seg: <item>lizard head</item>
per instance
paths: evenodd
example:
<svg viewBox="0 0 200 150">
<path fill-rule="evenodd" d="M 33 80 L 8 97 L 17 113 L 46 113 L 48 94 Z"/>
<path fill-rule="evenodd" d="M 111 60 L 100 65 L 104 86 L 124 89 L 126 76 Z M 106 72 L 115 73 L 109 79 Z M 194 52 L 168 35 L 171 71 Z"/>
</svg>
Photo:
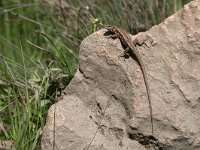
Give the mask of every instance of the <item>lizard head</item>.
<svg viewBox="0 0 200 150">
<path fill-rule="evenodd" d="M 104 28 L 108 30 L 108 31 L 115 32 L 115 30 L 116 30 L 114 26 L 110 25 L 104 25 Z"/>
</svg>

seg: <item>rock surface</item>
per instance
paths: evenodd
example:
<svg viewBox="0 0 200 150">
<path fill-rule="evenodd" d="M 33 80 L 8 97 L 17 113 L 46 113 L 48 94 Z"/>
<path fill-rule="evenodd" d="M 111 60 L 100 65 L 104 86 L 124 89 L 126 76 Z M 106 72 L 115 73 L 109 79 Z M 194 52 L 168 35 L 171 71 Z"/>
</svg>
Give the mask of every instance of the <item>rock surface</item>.
<svg viewBox="0 0 200 150">
<path fill-rule="evenodd" d="M 45 128 L 43 133 L 41 146 L 43 150 L 49 149 L 70 150 L 138 150 L 154 149 L 185 150 L 200 150 L 200 46 L 200 0 L 195 0 L 187 5 L 181 10 L 174 15 L 168 18 L 162 23 L 153 27 L 148 31 L 131 37 L 134 38 L 144 39 L 144 44 L 136 47 L 141 55 L 145 65 L 150 86 L 150 93 L 152 101 L 154 124 L 154 138 L 151 134 L 151 126 L 149 110 L 149 104 L 141 70 L 137 62 L 131 58 L 126 59 L 117 57 L 124 51 L 119 40 L 107 39 L 104 35 L 106 31 L 105 28 L 89 36 L 80 44 L 79 67 L 74 78 L 64 91 L 64 99 L 52 106 L 49 111 Z"/>
</svg>

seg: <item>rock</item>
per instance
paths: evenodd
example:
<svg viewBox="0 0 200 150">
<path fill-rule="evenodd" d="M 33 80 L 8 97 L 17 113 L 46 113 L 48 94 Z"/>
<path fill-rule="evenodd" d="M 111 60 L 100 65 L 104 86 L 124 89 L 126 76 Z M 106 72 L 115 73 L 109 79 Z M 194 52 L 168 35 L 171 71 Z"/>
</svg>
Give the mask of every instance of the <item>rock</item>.
<svg viewBox="0 0 200 150">
<path fill-rule="evenodd" d="M 189 149 L 196 150 L 200 149 L 200 47 L 200 0 L 195 0 L 187 5 L 181 10 L 167 19 L 162 23 L 153 27 L 148 31 L 131 37 L 134 39 L 136 37 L 145 43 L 136 46 L 145 64 L 150 88 L 150 94 L 152 102 L 154 127 L 154 136 L 151 135 L 151 126 L 149 110 L 149 104 L 141 70 L 137 62 L 131 58 L 126 59 L 118 57 L 124 52 L 119 39 L 108 39 L 105 35 L 106 30 L 104 29 L 94 33 L 86 38 L 81 44 L 79 58 L 79 66 L 74 78 L 68 86 L 63 92 L 64 99 L 53 105 L 48 112 L 47 122 L 43 132 L 41 146 L 43 150 L 55 148 L 61 150 L 137 150 L 154 149 L 187 150 Z"/>
</svg>

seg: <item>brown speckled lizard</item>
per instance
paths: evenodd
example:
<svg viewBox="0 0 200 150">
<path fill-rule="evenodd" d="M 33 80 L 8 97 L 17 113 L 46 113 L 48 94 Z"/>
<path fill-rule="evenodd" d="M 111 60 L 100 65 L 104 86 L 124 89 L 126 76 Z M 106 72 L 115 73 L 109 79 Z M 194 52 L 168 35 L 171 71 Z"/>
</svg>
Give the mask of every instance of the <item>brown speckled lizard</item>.
<svg viewBox="0 0 200 150">
<path fill-rule="evenodd" d="M 152 110 L 152 106 L 151 102 L 149 86 L 147 78 L 147 75 L 144 64 L 140 55 L 136 49 L 135 44 L 138 42 L 136 40 L 132 41 L 131 37 L 124 30 L 114 26 L 110 25 L 104 25 L 104 28 L 108 30 L 108 31 L 114 33 L 108 37 L 111 37 L 112 39 L 119 38 L 122 44 L 122 45 L 126 47 L 124 52 L 124 56 L 127 56 L 128 52 L 132 52 L 135 55 L 139 65 L 141 68 L 143 75 L 146 88 L 147 92 L 148 99 L 149 101 L 150 113 L 152 128 L 152 135 L 154 136 L 153 118 Z"/>
</svg>

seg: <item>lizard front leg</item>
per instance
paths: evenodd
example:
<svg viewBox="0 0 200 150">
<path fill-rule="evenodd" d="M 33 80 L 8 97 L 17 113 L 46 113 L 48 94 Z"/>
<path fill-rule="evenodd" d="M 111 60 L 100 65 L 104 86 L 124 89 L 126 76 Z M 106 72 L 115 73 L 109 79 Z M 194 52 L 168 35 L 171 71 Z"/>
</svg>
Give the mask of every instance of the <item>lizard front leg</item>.
<svg viewBox="0 0 200 150">
<path fill-rule="evenodd" d="M 110 38 L 114 39 L 119 38 L 120 35 L 119 34 L 114 32 L 114 34 L 108 36 L 108 38 Z"/>
</svg>

